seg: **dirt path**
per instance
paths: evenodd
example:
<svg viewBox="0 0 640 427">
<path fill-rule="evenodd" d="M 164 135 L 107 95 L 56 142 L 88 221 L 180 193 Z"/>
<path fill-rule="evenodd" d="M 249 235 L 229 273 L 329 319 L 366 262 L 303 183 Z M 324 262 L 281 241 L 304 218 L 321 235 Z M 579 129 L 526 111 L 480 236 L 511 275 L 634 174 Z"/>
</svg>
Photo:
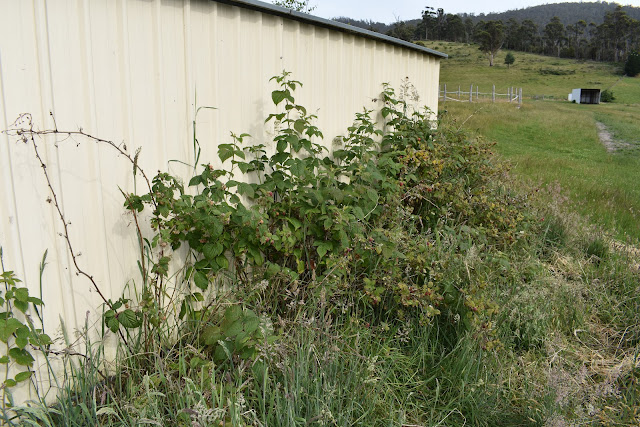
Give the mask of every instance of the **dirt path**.
<svg viewBox="0 0 640 427">
<path fill-rule="evenodd" d="M 613 135 L 611 133 L 603 123 L 596 121 L 596 126 L 598 130 L 598 134 L 599 138 L 602 143 L 606 148 L 608 152 L 612 153 L 622 149 L 627 149 L 632 147 L 632 145 L 626 142 L 614 139 Z"/>
</svg>

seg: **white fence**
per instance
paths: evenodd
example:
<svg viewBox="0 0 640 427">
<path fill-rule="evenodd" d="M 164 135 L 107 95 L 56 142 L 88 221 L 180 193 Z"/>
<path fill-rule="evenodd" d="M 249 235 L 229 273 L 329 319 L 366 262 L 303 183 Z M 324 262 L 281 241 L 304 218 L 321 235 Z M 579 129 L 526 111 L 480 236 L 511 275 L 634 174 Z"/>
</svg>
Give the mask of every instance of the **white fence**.
<svg viewBox="0 0 640 427">
<path fill-rule="evenodd" d="M 502 101 L 506 101 L 512 103 L 522 104 L 522 88 L 517 88 L 511 87 L 507 88 L 506 93 L 502 93 L 496 92 L 496 86 L 492 85 L 491 92 L 481 92 L 478 85 L 470 85 L 467 91 L 462 90 L 462 86 L 458 86 L 455 88 L 444 84 L 440 86 L 439 94 L 440 101 L 444 103 L 448 101 L 461 102 L 478 102 L 489 101 L 493 102 Z"/>
</svg>

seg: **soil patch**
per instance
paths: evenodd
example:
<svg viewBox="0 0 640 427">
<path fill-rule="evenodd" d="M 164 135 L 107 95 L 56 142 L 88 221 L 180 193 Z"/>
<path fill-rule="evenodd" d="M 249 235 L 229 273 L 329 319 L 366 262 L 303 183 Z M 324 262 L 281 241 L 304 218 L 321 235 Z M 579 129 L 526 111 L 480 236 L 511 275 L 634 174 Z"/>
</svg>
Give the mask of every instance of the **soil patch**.
<svg viewBox="0 0 640 427">
<path fill-rule="evenodd" d="M 611 153 L 624 149 L 628 149 L 634 146 L 624 141 L 614 139 L 613 135 L 607 128 L 604 124 L 600 122 L 596 122 L 596 126 L 598 130 L 598 135 L 600 140 L 607 150 L 607 151 Z"/>
</svg>

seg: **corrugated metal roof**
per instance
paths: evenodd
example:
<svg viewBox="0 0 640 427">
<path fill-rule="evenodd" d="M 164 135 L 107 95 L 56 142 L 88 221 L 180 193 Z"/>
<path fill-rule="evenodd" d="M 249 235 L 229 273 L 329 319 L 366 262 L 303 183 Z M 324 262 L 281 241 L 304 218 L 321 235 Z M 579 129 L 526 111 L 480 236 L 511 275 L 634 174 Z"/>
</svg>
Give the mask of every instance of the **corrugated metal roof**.
<svg viewBox="0 0 640 427">
<path fill-rule="evenodd" d="M 304 13 L 256 0 L 211 0 L 223 3 L 251 9 L 274 15 L 283 16 L 295 20 L 307 23 L 357 35 L 367 38 L 378 40 L 391 44 L 400 46 L 438 57 L 444 58 L 448 58 L 447 54 L 396 38 L 350 25 Z"/>
</svg>

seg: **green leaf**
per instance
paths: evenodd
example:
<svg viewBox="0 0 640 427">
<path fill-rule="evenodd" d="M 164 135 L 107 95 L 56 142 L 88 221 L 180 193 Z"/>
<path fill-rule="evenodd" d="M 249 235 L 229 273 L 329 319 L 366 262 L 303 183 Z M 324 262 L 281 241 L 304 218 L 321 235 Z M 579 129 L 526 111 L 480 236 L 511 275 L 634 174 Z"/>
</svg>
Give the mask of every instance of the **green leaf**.
<svg viewBox="0 0 640 427">
<path fill-rule="evenodd" d="M 225 270 L 229 268 L 229 262 L 227 258 L 223 255 L 221 255 L 216 258 L 216 263 L 221 267 L 219 268 L 225 269 Z"/>
<path fill-rule="evenodd" d="M 0 320 L 0 340 L 6 343 L 8 340 L 17 329 L 24 326 L 21 322 L 14 318 L 10 318 L 6 320 Z"/>
<path fill-rule="evenodd" d="M 26 288 L 19 288 L 15 290 L 15 299 L 21 302 L 27 302 L 29 296 L 28 289 Z"/>
<path fill-rule="evenodd" d="M 219 326 L 210 326 L 205 328 L 202 332 L 201 337 L 202 341 L 204 341 L 206 345 L 211 346 L 216 345 L 218 341 L 224 338 L 222 334 Z"/>
<path fill-rule="evenodd" d="M 197 175 L 193 177 L 192 177 L 188 185 L 191 186 L 196 186 L 202 183 L 201 176 Z"/>
<path fill-rule="evenodd" d="M 254 189 L 252 185 L 247 183 L 239 183 L 238 187 L 238 191 L 241 195 L 245 195 L 250 198 L 254 198 L 255 194 L 255 193 Z"/>
<path fill-rule="evenodd" d="M 306 121 L 302 119 L 299 119 L 295 121 L 294 125 L 294 129 L 299 133 L 303 133 L 304 130 L 306 126 Z"/>
<path fill-rule="evenodd" d="M 362 209 L 358 206 L 357 206 L 353 208 L 353 212 L 357 219 L 362 220 L 364 220 L 365 215 Z"/>
<path fill-rule="evenodd" d="M 230 158 L 234 155 L 234 148 L 232 144 L 220 144 L 218 147 L 218 156 L 222 163 L 223 162 Z"/>
<path fill-rule="evenodd" d="M 6 379 L 3 384 L 4 384 L 4 387 L 8 388 L 13 387 L 17 384 L 15 380 L 11 379 Z"/>
<path fill-rule="evenodd" d="M 34 297 L 28 297 L 28 302 L 29 302 L 35 305 L 44 305 L 44 303 L 41 299 Z"/>
<path fill-rule="evenodd" d="M 32 372 L 28 371 L 18 373 L 15 377 L 15 381 L 17 382 L 21 382 L 24 381 L 28 379 L 32 376 Z"/>
<path fill-rule="evenodd" d="M 111 317 L 113 318 L 109 318 L 107 322 L 107 325 L 112 332 L 115 333 L 119 330 L 119 324 L 120 326 L 118 319 L 115 317 Z"/>
<path fill-rule="evenodd" d="M 207 260 L 213 260 L 222 253 L 224 248 L 222 244 L 219 242 L 215 242 L 217 243 L 213 243 L 205 244 L 203 248 L 203 254 Z"/>
<path fill-rule="evenodd" d="M 42 333 L 42 334 L 37 335 L 37 344 L 44 345 L 48 345 L 52 344 L 52 339 L 46 334 Z"/>
<path fill-rule="evenodd" d="M 10 362 L 10 361 L 9 357 L 5 355 L 5 356 L 0 357 L 0 364 L 6 364 Z"/>
<path fill-rule="evenodd" d="M 16 348 L 12 348 L 9 350 L 9 354 L 14 361 L 18 364 L 22 366 L 32 366 L 34 359 L 29 352 L 23 349 Z"/>
<path fill-rule="evenodd" d="M 327 246 L 323 244 L 317 248 L 317 252 L 319 256 L 319 258 L 323 258 L 326 254 L 328 250 L 328 248 Z"/>
<path fill-rule="evenodd" d="M 248 333 L 250 334 L 257 330 L 260 323 L 260 322 L 259 318 L 255 317 L 251 317 L 251 318 L 246 319 L 244 326 L 244 330 Z"/>
<path fill-rule="evenodd" d="M 197 287 L 203 290 L 207 289 L 209 285 L 209 282 L 207 277 L 204 273 L 200 271 L 196 271 L 194 275 L 194 282 Z"/>
<path fill-rule="evenodd" d="M 288 220 L 294 227 L 295 230 L 299 229 L 302 225 L 301 221 L 295 218 L 289 217 Z"/>
<path fill-rule="evenodd" d="M 142 322 L 138 314 L 131 309 L 127 309 L 119 314 L 117 318 L 121 325 L 127 329 L 136 328 L 140 326 Z"/>
<path fill-rule="evenodd" d="M 14 303 L 15 307 L 19 309 L 21 312 L 26 313 L 26 312 L 28 309 L 28 303 L 24 301 L 15 300 Z"/>
<path fill-rule="evenodd" d="M 242 307 L 238 305 L 231 305 L 225 310 L 224 319 L 225 321 L 229 323 L 233 323 L 234 322 L 242 317 Z"/>
<path fill-rule="evenodd" d="M 287 141 L 283 139 L 279 139 L 277 143 L 277 149 L 278 153 L 284 153 L 287 147 Z"/>
<path fill-rule="evenodd" d="M 290 95 L 288 90 L 283 91 L 277 90 L 272 92 L 272 99 L 275 105 L 277 105 L 285 99 L 290 99 Z"/>
<path fill-rule="evenodd" d="M 241 319 L 239 319 L 229 325 L 225 328 L 223 330 L 225 336 L 230 337 L 234 337 L 240 333 L 243 329 L 243 323 Z"/>
<path fill-rule="evenodd" d="M 17 330 L 15 334 L 16 334 L 15 344 L 21 349 L 22 349 L 28 344 L 28 340 L 30 333 L 28 328 L 26 327 L 22 327 Z"/>
</svg>

